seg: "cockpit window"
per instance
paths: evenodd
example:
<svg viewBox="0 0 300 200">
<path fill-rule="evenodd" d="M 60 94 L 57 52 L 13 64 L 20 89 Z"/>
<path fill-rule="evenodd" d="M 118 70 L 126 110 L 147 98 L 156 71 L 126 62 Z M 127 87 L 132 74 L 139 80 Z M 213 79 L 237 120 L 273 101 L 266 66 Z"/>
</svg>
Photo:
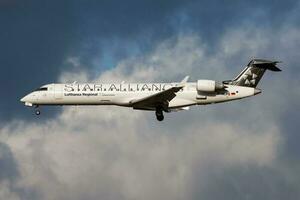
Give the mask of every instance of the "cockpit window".
<svg viewBox="0 0 300 200">
<path fill-rule="evenodd" d="M 47 91 L 49 89 L 46 87 L 41 87 L 43 88 L 39 88 L 34 91 Z"/>
</svg>

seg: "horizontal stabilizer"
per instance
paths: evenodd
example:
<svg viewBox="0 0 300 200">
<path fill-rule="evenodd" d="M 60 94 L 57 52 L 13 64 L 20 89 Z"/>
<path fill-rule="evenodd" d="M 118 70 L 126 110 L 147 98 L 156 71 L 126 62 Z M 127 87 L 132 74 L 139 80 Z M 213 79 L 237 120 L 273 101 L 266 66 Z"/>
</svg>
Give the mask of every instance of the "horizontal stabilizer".
<svg viewBox="0 0 300 200">
<path fill-rule="evenodd" d="M 249 62 L 248 67 L 253 66 L 260 68 L 266 69 L 272 71 L 281 71 L 281 69 L 280 69 L 275 65 L 278 63 L 282 63 L 279 61 L 274 61 L 259 59 L 254 59 Z"/>
</svg>

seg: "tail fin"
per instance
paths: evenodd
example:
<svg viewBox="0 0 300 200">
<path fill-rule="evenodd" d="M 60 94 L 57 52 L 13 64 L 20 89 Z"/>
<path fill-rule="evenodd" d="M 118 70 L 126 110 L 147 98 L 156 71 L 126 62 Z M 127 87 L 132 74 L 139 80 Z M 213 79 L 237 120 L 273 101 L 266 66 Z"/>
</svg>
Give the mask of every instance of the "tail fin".
<svg viewBox="0 0 300 200">
<path fill-rule="evenodd" d="M 227 81 L 223 81 L 224 84 L 229 84 L 233 85 L 251 87 L 255 88 L 261 79 L 263 75 L 266 70 L 277 71 L 282 71 L 275 65 L 280 62 L 278 61 L 272 61 L 260 59 L 252 59 L 247 66 L 237 77 L 232 80 Z"/>
</svg>

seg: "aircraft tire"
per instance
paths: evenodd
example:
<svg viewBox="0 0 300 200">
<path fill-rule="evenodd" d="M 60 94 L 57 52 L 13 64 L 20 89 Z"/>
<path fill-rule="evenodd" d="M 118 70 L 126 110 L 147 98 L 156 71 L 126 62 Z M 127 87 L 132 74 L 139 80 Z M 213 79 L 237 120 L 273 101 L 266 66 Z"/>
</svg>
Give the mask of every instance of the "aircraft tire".
<svg viewBox="0 0 300 200">
<path fill-rule="evenodd" d="M 156 117 L 158 121 L 163 121 L 164 117 L 163 112 L 163 110 L 158 108 L 156 111 Z"/>
<path fill-rule="evenodd" d="M 159 115 L 158 117 L 157 115 L 157 120 L 159 121 L 163 121 L 164 120 L 164 116 L 163 115 Z"/>
<path fill-rule="evenodd" d="M 35 114 L 38 115 L 42 114 L 41 113 L 40 110 L 35 110 Z"/>
</svg>

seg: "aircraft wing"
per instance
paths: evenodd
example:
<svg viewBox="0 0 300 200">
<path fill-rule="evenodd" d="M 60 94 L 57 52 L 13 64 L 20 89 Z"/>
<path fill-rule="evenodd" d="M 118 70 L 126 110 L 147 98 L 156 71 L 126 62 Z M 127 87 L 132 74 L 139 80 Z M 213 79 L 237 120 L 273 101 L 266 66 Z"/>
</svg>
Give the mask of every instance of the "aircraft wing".
<svg viewBox="0 0 300 200">
<path fill-rule="evenodd" d="M 177 92 L 184 87 L 182 86 L 176 86 L 168 89 L 154 94 L 140 99 L 132 100 L 131 103 L 134 109 L 147 109 L 151 110 L 156 108 L 158 106 L 165 105 L 175 97 Z"/>
<path fill-rule="evenodd" d="M 142 109 L 151 110 L 156 109 L 157 106 L 162 106 L 167 105 L 169 101 L 170 101 L 175 97 L 177 92 L 181 90 L 185 85 L 188 79 L 188 76 L 187 76 L 178 84 L 168 89 L 151 95 L 140 99 L 132 100 L 131 103 L 134 109 Z"/>
</svg>

